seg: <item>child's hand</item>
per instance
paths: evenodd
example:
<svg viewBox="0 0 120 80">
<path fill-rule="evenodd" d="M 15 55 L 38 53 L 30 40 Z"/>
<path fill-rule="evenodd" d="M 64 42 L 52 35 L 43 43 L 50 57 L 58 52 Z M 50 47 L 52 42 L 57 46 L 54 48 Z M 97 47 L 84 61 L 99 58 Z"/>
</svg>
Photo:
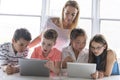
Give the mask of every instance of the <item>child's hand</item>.
<svg viewBox="0 0 120 80">
<path fill-rule="evenodd" d="M 64 60 L 66 62 L 74 62 L 73 58 L 71 56 L 67 56 Z"/>
<path fill-rule="evenodd" d="M 9 76 L 9 74 L 13 74 L 14 73 L 14 69 L 12 65 L 10 64 L 9 63 L 6 67 L 5 73 L 6 72 Z"/>
<path fill-rule="evenodd" d="M 45 68 L 46 67 L 52 71 L 54 71 L 54 62 L 53 61 L 49 61 L 45 64 Z"/>
<path fill-rule="evenodd" d="M 59 75 L 60 69 L 59 62 L 57 61 L 49 61 L 45 64 L 45 68 L 46 67 L 57 75 Z"/>
<path fill-rule="evenodd" d="M 104 72 L 100 71 L 98 73 L 98 78 L 103 78 L 104 76 Z"/>
<path fill-rule="evenodd" d="M 94 79 L 98 79 L 98 74 L 99 74 L 97 70 L 95 73 L 91 74 L 91 77 Z"/>
<path fill-rule="evenodd" d="M 5 71 L 8 75 L 19 72 L 19 68 L 14 66 L 15 65 L 10 64 L 9 63 L 6 67 Z"/>
</svg>

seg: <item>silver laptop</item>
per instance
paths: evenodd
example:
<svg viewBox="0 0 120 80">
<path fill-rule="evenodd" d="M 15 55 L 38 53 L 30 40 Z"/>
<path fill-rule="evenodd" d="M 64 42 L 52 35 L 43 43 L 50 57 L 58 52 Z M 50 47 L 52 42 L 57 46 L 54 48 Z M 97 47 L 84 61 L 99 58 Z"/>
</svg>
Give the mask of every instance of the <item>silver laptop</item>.
<svg viewBox="0 0 120 80">
<path fill-rule="evenodd" d="M 88 63 L 76 63 L 68 62 L 67 65 L 67 71 L 68 77 L 74 77 L 85 78 L 89 78 L 87 79 L 91 78 L 91 74 L 95 72 L 96 70 L 96 64 Z"/>
<path fill-rule="evenodd" d="M 32 59 L 19 59 L 20 71 L 20 75 L 25 76 L 39 76 L 48 77 L 49 75 L 49 69 L 44 66 L 44 64 L 48 61 L 46 60 Z"/>
</svg>

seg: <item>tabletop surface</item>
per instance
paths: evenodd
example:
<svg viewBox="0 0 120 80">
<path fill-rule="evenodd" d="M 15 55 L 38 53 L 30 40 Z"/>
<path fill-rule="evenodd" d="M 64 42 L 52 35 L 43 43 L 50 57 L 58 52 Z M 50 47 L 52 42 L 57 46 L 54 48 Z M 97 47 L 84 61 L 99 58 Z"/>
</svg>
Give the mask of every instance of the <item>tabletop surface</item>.
<svg viewBox="0 0 120 80">
<path fill-rule="evenodd" d="M 90 79 L 76 78 L 70 78 L 66 76 L 57 76 L 49 77 L 45 77 L 31 76 L 22 76 L 18 73 L 12 75 L 8 75 L 5 73 L 0 69 L 0 80 L 17 80 L 15 79 L 22 80 L 92 80 L 94 79 Z M 96 79 L 99 80 L 120 80 L 120 75 L 116 75 L 116 76 L 105 77 L 101 79 Z"/>
</svg>

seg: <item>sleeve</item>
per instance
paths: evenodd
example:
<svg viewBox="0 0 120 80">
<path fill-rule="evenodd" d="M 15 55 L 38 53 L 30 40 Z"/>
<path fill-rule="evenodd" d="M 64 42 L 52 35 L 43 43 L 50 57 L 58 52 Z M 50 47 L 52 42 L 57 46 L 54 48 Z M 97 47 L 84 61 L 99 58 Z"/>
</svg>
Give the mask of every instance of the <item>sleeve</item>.
<svg viewBox="0 0 120 80">
<path fill-rule="evenodd" d="M 55 56 L 54 54 L 54 60 L 52 61 L 61 61 L 61 57 L 62 55 L 60 50 L 59 52 L 59 50 L 55 48 L 54 51 Z"/>
<path fill-rule="evenodd" d="M 61 61 L 61 59 L 62 55 L 60 51 L 59 50 L 58 60 L 56 61 Z"/>
<path fill-rule="evenodd" d="M 8 62 L 7 54 L 6 53 L 8 52 L 5 46 L 4 45 L 0 45 L 0 65 L 7 64 Z"/>
<path fill-rule="evenodd" d="M 25 59 L 28 55 L 28 53 L 29 49 L 28 48 L 24 50 L 26 51 L 23 52 L 23 56 Z"/>
<path fill-rule="evenodd" d="M 50 18 L 51 17 L 46 17 L 46 18 L 44 22 L 42 22 L 41 28 L 42 26 L 41 31 L 43 32 L 47 29 L 49 28 Z"/>
<path fill-rule="evenodd" d="M 69 50 L 68 52 L 67 48 L 63 48 L 62 53 L 62 62 L 68 55 L 69 57 Z"/>
<path fill-rule="evenodd" d="M 35 48 L 31 56 L 31 58 L 37 58 L 37 55 L 36 48 Z"/>
</svg>

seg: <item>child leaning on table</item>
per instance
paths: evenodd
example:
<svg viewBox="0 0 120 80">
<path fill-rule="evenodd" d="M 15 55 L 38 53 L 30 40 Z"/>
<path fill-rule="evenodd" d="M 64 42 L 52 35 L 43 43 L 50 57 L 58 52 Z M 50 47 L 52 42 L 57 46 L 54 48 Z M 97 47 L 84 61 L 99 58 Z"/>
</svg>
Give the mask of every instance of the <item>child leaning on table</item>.
<svg viewBox="0 0 120 80">
<path fill-rule="evenodd" d="M 17 29 L 14 33 L 12 40 L 12 42 L 8 42 L 0 45 L 0 64 L 3 68 L 3 71 L 7 73 L 7 74 L 11 74 L 19 72 L 18 61 L 19 58 L 25 58 L 27 55 L 28 51 L 27 46 L 30 42 L 31 38 L 31 34 L 30 33 L 27 29 L 23 28 L 19 28 L 21 29 Z"/>
<path fill-rule="evenodd" d="M 90 41 L 89 46 L 89 58 L 88 62 L 91 63 L 96 63 L 97 65 L 96 69 L 97 71 L 95 73 L 91 74 L 92 78 L 96 79 L 97 78 L 102 78 L 107 76 L 116 75 L 120 75 L 119 65 L 117 59 L 116 53 L 111 49 L 108 48 L 108 44 L 104 36 L 105 35 L 100 34 L 96 34 Z"/>
<path fill-rule="evenodd" d="M 75 28 L 71 31 L 70 38 L 70 45 L 64 48 L 63 47 L 62 54 L 62 67 L 63 69 L 67 68 L 67 62 L 71 62 L 84 63 L 88 63 L 88 57 L 89 53 L 88 55 L 88 50 L 89 49 L 85 48 L 87 39 L 87 35 L 85 31 L 83 29 L 79 28 Z"/>
<path fill-rule="evenodd" d="M 50 69 L 50 70 L 53 74 L 58 75 L 60 72 L 61 56 L 61 52 L 56 48 L 54 48 L 55 43 L 56 45 L 56 40 L 58 36 L 58 33 L 53 29 L 48 29 L 43 33 L 42 38 L 41 45 L 35 48 L 31 56 L 31 58 L 35 58 L 43 60 L 48 60 L 48 61 L 45 65 L 46 67 Z"/>
</svg>

